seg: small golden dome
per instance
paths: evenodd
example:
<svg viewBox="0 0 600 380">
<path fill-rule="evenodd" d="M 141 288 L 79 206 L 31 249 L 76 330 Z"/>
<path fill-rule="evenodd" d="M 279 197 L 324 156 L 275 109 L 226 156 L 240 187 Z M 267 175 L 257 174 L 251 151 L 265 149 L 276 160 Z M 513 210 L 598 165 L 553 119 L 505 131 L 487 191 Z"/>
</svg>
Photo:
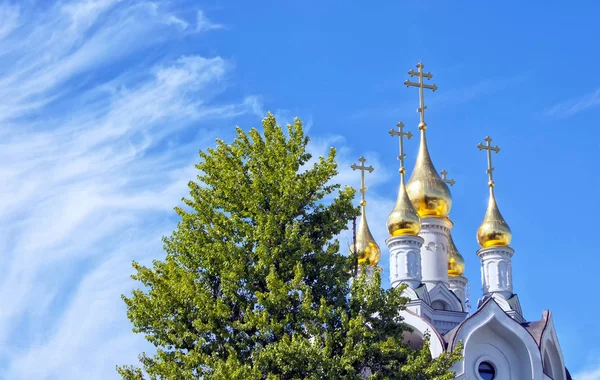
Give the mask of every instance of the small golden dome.
<svg viewBox="0 0 600 380">
<path fill-rule="evenodd" d="M 477 238 L 478 242 L 482 248 L 495 247 L 505 247 L 510 244 L 512 237 L 512 233 L 508 225 L 502 216 L 498 208 L 495 198 L 493 188 L 493 182 L 490 181 L 490 193 L 487 210 L 483 221 L 477 232 Z"/>
<path fill-rule="evenodd" d="M 401 174 L 401 182 L 396 203 L 387 220 L 387 226 L 390 236 L 401 236 L 410 235 L 415 236 L 420 232 L 421 226 L 421 220 L 410 199 L 407 193 L 403 174 Z"/>
<path fill-rule="evenodd" d="M 379 247 L 372 235 L 366 220 L 365 203 L 361 203 L 362 209 L 361 217 L 357 228 L 356 237 L 356 244 L 355 244 L 358 256 L 358 264 L 367 263 L 371 266 L 376 266 L 380 260 L 381 252 Z M 350 255 L 354 254 L 354 245 L 351 245 L 350 250 Z"/>
<path fill-rule="evenodd" d="M 462 276 L 464 272 L 465 266 L 465 262 L 463 257 L 458 251 L 451 235 L 449 237 L 448 264 L 448 275 L 451 277 L 455 277 Z"/>
<path fill-rule="evenodd" d="M 433 165 L 428 151 L 425 132 L 426 125 L 423 123 L 418 126 L 421 131 L 421 138 L 419 150 L 415 166 L 412 173 L 407 186 L 407 193 L 412 203 L 418 214 L 422 217 L 428 216 L 443 217 L 447 217 L 451 208 L 452 200 L 449 188 L 445 182 L 441 179 Z"/>
</svg>

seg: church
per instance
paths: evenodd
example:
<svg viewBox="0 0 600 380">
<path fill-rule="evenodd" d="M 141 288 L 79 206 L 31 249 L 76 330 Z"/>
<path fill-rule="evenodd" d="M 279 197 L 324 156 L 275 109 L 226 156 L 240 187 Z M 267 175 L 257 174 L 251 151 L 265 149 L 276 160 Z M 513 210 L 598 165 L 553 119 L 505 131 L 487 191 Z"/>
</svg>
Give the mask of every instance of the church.
<svg viewBox="0 0 600 380">
<path fill-rule="evenodd" d="M 419 88 L 420 142 L 416 163 L 409 179 L 405 184 L 404 149 L 404 138 L 411 138 L 413 134 L 404 131 L 404 124 L 398 123 L 398 128 L 390 130 L 390 134 L 399 139 L 400 182 L 397 200 L 387 219 L 388 237 L 385 242 L 389 251 L 390 281 L 393 288 L 406 283 L 403 295 L 410 299 L 401 315 L 412 331 L 405 333 L 406 342 L 415 348 L 422 346 L 425 336 L 429 336 L 431 355 L 436 357 L 445 351 L 455 350 L 460 341 L 464 347 L 463 360 L 453 366 L 457 379 L 482 380 L 566 380 L 571 378 L 566 368 L 551 313 L 544 309 L 540 320 L 528 321 L 524 319 L 518 295 L 513 288 L 511 260 L 516 251 L 510 246 L 512 235 L 510 227 L 500 212 L 495 196 L 492 159 L 500 150 L 488 136 L 476 147 L 486 154 L 489 195 L 488 205 L 477 233 L 477 240 L 480 246 L 477 255 L 481 263 L 481 283 L 483 295 L 471 313 L 468 296 L 468 279 L 464 277 L 465 261 L 452 240 L 453 223 L 449 218 L 452 201 L 449 187 L 454 181 L 447 179 L 445 170 L 438 174 L 429 154 L 426 137 L 424 90 L 436 90 L 438 86 L 424 82 L 432 79 L 432 74 L 423 71 L 423 64 L 419 63 L 416 70 L 410 70 L 407 74 L 419 80 L 403 82 L 408 87 Z M 361 171 L 362 185 L 361 214 L 351 253 L 358 255 L 359 261 L 367 264 L 367 271 L 372 274 L 378 267 L 381 251 L 370 230 L 366 219 L 365 182 L 365 171 L 374 171 L 371 166 L 365 166 L 365 159 L 361 156 L 359 165 L 352 165 L 352 169 Z"/>
</svg>

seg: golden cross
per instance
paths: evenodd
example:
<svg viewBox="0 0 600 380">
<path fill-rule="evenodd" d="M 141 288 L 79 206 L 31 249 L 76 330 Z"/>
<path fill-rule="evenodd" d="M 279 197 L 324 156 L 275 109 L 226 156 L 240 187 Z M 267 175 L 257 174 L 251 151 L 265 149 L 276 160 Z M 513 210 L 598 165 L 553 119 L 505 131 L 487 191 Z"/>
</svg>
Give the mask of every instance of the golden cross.
<svg viewBox="0 0 600 380">
<path fill-rule="evenodd" d="M 447 179 L 447 175 L 448 173 L 444 168 L 440 173 L 442 176 L 442 181 L 452 186 L 455 184 L 455 180 L 453 179 Z"/>
<path fill-rule="evenodd" d="M 389 133 L 392 137 L 395 136 L 399 136 L 399 147 L 400 155 L 397 157 L 400 161 L 400 166 L 399 173 L 403 176 L 405 172 L 404 162 L 404 158 L 407 156 L 404 152 L 403 143 L 403 137 L 406 136 L 409 140 L 413 136 L 411 132 L 402 132 L 405 125 L 401 122 L 397 123 L 398 131 L 393 130 L 395 129 L 390 129 Z"/>
<path fill-rule="evenodd" d="M 424 115 L 426 107 L 424 103 L 424 89 L 430 89 L 435 92 L 438 88 L 437 85 L 433 84 L 432 85 L 424 84 L 423 79 L 425 78 L 430 80 L 433 76 L 430 72 L 426 73 L 423 72 L 424 65 L 420 61 L 416 66 L 419 71 L 409 70 L 408 74 L 412 77 L 416 76 L 419 77 L 419 82 L 417 83 L 407 80 L 403 83 L 408 87 L 418 87 L 420 96 L 420 108 L 416 111 L 420 113 L 420 122 L 419 129 L 423 129 L 427 127 L 424 120 Z"/>
<path fill-rule="evenodd" d="M 368 171 L 370 173 L 374 171 L 374 168 L 371 166 L 366 166 L 363 164 L 367 161 L 366 160 L 365 158 L 361 156 L 358 161 L 362 164 L 360 165 L 352 164 L 351 167 L 354 170 L 360 170 L 361 172 L 361 189 L 359 190 L 361 193 L 361 206 L 365 206 L 366 204 L 365 197 L 365 193 L 367 189 L 365 185 L 365 171 Z"/>
<path fill-rule="evenodd" d="M 483 150 L 487 150 L 488 166 L 487 172 L 489 176 L 489 180 L 488 185 L 493 188 L 494 184 L 493 177 L 492 173 L 494 169 L 492 165 L 492 157 L 491 152 L 493 151 L 497 154 L 500 150 L 501 149 L 497 146 L 493 147 L 491 144 L 492 138 L 488 136 L 486 136 L 484 140 L 485 142 L 486 140 L 486 145 L 481 144 L 480 142 L 477 146 L 481 152 L 482 149 Z"/>
</svg>

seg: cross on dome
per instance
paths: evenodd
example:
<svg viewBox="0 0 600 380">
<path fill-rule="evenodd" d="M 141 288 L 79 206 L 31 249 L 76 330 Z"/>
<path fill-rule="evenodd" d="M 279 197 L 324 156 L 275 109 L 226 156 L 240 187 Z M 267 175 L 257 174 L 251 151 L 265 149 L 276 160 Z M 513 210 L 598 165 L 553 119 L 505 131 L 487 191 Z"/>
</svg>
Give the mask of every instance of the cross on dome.
<svg viewBox="0 0 600 380">
<path fill-rule="evenodd" d="M 365 171 L 368 171 L 370 173 L 374 171 L 374 168 L 371 166 L 366 166 L 363 164 L 367 161 L 366 160 L 363 155 L 359 159 L 359 163 L 360 161 L 361 165 L 352 164 L 351 167 L 354 170 L 360 170 L 361 172 L 361 189 L 359 190 L 361 193 L 361 206 L 362 206 L 366 205 L 365 194 L 367 188 L 365 184 Z"/>
<path fill-rule="evenodd" d="M 431 80 L 433 76 L 430 72 L 424 73 L 423 71 L 424 65 L 420 61 L 416 66 L 419 71 L 409 70 L 408 73 L 411 77 L 415 76 L 419 78 L 419 82 L 417 83 L 407 80 L 403 83 L 408 87 L 415 87 L 419 88 L 420 106 L 417 111 L 420 113 L 420 120 L 419 129 L 426 129 L 425 119 L 424 115 L 427 108 L 424 103 L 424 89 L 430 89 L 435 92 L 438 88 L 436 84 L 429 85 L 424 83 L 423 79 L 425 78 Z"/>
<path fill-rule="evenodd" d="M 403 128 L 406 126 L 401 122 L 397 122 L 398 131 L 390 129 L 389 133 L 392 137 L 397 136 L 399 137 L 399 149 L 400 155 L 399 153 L 398 159 L 400 162 L 400 167 L 399 171 L 402 177 L 403 177 L 406 171 L 404 165 L 404 158 L 407 156 L 404 152 L 403 136 L 407 138 L 407 139 L 411 139 L 413 135 L 410 131 L 408 132 L 403 132 Z"/>
<path fill-rule="evenodd" d="M 442 176 L 442 181 L 443 181 L 451 186 L 452 186 L 456 183 L 454 179 L 447 179 L 447 175 L 448 173 L 444 168 L 440 173 Z"/>
<path fill-rule="evenodd" d="M 492 165 L 492 157 L 491 152 L 499 153 L 500 149 L 499 146 L 491 146 L 492 137 L 486 136 L 484 140 L 486 142 L 486 146 L 480 143 L 476 146 L 481 150 L 487 150 L 488 166 L 487 172 L 489 176 L 489 180 L 488 185 L 492 188 L 494 184 L 492 172 L 494 171 L 494 167 Z"/>
</svg>

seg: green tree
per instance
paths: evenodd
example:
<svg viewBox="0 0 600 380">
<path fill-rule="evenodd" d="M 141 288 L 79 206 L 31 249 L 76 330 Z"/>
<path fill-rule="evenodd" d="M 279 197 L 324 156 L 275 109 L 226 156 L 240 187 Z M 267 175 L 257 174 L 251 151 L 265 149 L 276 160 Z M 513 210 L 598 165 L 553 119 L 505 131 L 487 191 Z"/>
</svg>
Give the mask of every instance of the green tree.
<svg viewBox="0 0 600 380">
<path fill-rule="evenodd" d="M 132 277 L 144 286 L 129 297 L 123 296 L 135 332 L 143 334 L 158 349 L 155 355 L 140 354 L 141 368 L 130 366 L 117 367 L 124 379 L 162 378 L 171 379 L 360 379 L 370 368 L 373 379 L 453 379 L 453 374 L 448 369 L 460 354 L 454 353 L 432 360 L 426 343 L 423 349 L 414 351 L 401 341 L 405 329 L 397 315 L 406 302 L 399 289 L 381 290 L 379 273 L 369 282 L 364 274 L 349 282 L 353 260 L 342 254 L 335 238 L 359 212 L 352 204 L 354 190 L 331 182 L 337 173 L 334 148 L 311 164 L 311 155 L 306 151 L 308 140 L 298 119 L 284 131 L 270 113 L 263 121 L 263 134 L 254 128 L 247 134 L 238 128 L 236 138 L 230 145 L 218 139 L 216 148 L 200 152 L 198 181 L 189 183 L 190 197 L 183 200 L 187 208 L 175 208 L 181 219 L 171 237 L 164 238 L 165 260 L 155 260 L 151 269 L 133 262 L 136 274 Z"/>
</svg>

